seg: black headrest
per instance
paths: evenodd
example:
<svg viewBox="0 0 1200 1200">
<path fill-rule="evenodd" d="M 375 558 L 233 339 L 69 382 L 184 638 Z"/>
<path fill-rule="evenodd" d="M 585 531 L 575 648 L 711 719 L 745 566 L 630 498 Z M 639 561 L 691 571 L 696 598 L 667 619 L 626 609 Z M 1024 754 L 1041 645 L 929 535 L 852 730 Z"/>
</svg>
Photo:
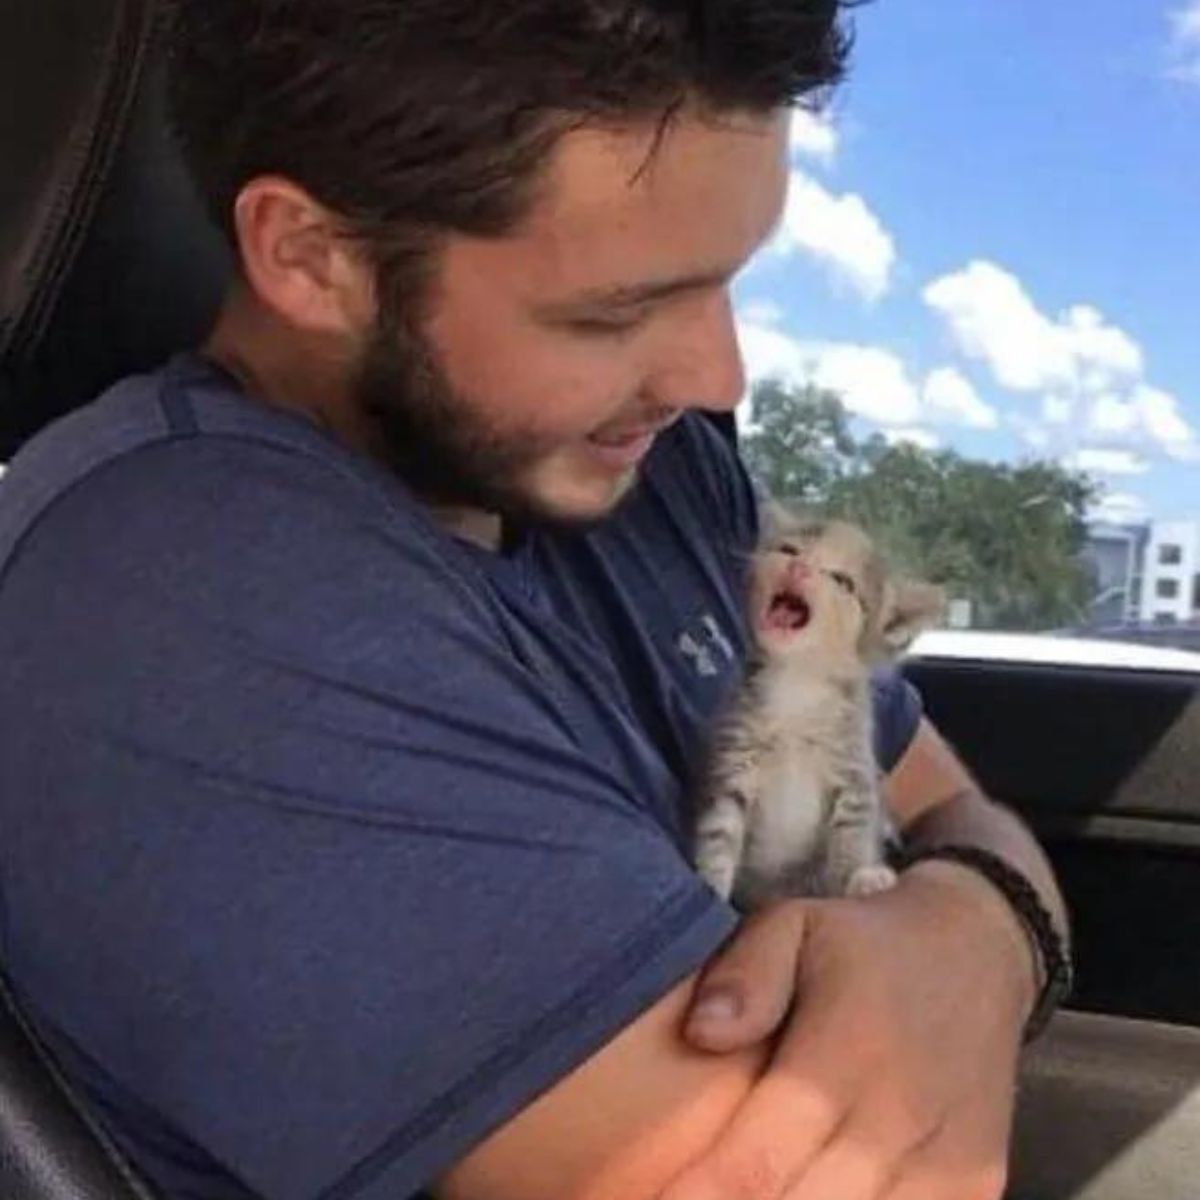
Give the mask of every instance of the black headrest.
<svg viewBox="0 0 1200 1200">
<path fill-rule="evenodd" d="M 175 351 L 200 341 L 210 324 L 230 271 L 223 241 L 202 213 L 166 131 L 160 46 L 165 4 L 158 0 L 39 0 L 0 5 L 0 461 L 46 422 L 88 400 L 124 374 L 155 365 Z"/>
<path fill-rule="evenodd" d="M 13 1001 L 5 980 L 0 976 L 0 1195 L 6 1200 L 152 1200 L 151 1190 L 137 1175 L 76 1096 Z"/>
</svg>

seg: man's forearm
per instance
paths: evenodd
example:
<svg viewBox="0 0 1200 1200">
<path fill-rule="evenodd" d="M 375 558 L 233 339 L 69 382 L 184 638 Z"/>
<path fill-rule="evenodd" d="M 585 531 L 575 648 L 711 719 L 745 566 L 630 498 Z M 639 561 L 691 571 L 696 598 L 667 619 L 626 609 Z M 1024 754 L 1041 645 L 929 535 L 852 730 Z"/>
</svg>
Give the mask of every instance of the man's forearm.
<svg viewBox="0 0 1200 1200">
<path fill-rule="evenodd" d="M 887 801 L 911 848 L 951 845 L 974 847 L 996 854 L 1028 879 L 1049 914 L 1065 948 L 1069 945 L 1069 922 L 1066 907 L 1048 860 L 1027 828 L 1014 814 L 987 798 L 950 747 L 927 720 L 923 722 L 908 752 L 886 782 Z M 912 871 L 932 880 L 952 880 L 956 878 L 994 910 L 1031 952 L 1028 957 L 1035 970 L 1030 982 L 1036 995 L 1045 981 L 1040 972 L 1046 965 L 1034 950 L 1019 917 L 991 883 L 969 869 L 951 862 L 920 862 Z"/>
<path fill-rule="evenodd" d="M 1048 860 L 1033 836 L 1021 820 L 1009 810 L 987 799 L 976 786 L 957 793 L 927 811 L 904 831 L 910 845 L 921 847 L 948 844 L 976 846 L 998 855 L 1020 871 L 1034 887 L 1053 920 L 1057 931 L 1065 940 L 1069 938 L 1069 920 L 1063 898 Z"/>
</svg>

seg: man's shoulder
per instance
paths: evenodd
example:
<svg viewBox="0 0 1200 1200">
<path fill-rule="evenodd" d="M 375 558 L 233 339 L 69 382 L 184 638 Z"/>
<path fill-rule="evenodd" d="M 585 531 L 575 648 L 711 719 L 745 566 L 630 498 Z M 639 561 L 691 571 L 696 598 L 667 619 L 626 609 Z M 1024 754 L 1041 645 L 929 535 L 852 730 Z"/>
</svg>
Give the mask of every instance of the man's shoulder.
<svg viewBox="0 0 1200 1200">
<path fill-rule="evenodd" d="M 260 459 L 269 459 L 271 450 L 295 459 L 296 469 L 333 470 L 346 476 L 368 478 L 378 474 L 300 415 L 247 399 L 227 378 L 195 355 L 179 355 L 156 371 L 124 378 L 91 402 L 40 431 L 15 457 L 3 481 L 7 506 L 27 510 L 35 495 L 45 503 L 102 470 L 132 460 L 142 461 L 154 451 L 166 447 L 192 449 L 195 455 L 176 454 L 177 467 L 186 475 L 190 458 L 203 459 L 219 443 L 239 443 L 248 450 L 257 446 Z"/>
<path fill-rule="evenodd" d="M 502 612 L 408 493 L 381 468 L 340 445 L 314 425 L 203 382 L 181 386 L 159 374 L 125 381 L 99 400 L 35 439 L 0 483 L 0 608 L 13 631 L 41 638 L 52 612 L 56 625 L 91 629 L 102 613 L 109 632 L 119 627 L 128 637 L 126 670 L 155 653 L 155 638 L 208 646 L 217 626 L 244 646 L 267 640 L 296 661 L 332 662 L 343 656 L 367 656 L 381 639 L 402 642 L 413 651 L 470 635 L 484 651 L 502 636 Z"/>
<path fill-rule="evenodd" d="M 18 453 L 0 484 L 0 572 L 22 544 L 52 525 L 53 536 L 62 537 L 81 524 L 105 531 L 105 540 L 115 552 L 140 536 L 149 541 L 190 539 L 199 552 L 205 533 L 248 541 L 263 533 L 263 525 L 299 533 L 310 543 L 348 523 L 385 522 L 392 538 L 430 536 L 411 497 L 384 470 L 340 444 L 303 416 L 248 399 L 224 377 L 194 356 L 184 354 L 155 372 L 126 378 L 92 402 L 43 430 Z"/>
</svg>

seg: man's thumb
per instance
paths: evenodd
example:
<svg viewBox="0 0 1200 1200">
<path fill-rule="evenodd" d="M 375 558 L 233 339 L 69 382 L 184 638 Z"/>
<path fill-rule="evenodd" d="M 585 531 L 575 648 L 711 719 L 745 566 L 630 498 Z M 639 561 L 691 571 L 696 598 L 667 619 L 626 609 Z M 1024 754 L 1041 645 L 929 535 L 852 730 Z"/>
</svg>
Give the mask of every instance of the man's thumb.
<svg viewBox="0 0 1200 1200">
<path fill-rule="evenodd" d="M 698 984 L 685 1026 L 686 1039 L 698 1048 L 718 1053 L 736 1050 L 764 1041 L 778 1030 L 789 1013 L 795 996 L 798 961 L 810 907 L 791 901 L 750 917 L 723 951 L 708 965 Z"/>
</svg>

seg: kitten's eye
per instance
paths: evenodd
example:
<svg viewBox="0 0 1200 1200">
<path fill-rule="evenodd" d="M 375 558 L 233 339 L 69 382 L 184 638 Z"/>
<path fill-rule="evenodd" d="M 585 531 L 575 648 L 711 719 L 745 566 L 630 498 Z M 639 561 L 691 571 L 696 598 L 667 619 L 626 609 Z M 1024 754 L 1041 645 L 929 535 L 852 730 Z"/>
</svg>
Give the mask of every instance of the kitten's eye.
<svg viewBox="0 0 1200 1200">
<path fill-rule="evenodd" d="M 857 596 L 857 588 L 855 582 L 852 577 L 844 572 L 833 570 L 829 572 L 831 579 L 846 593 L 853 596 Z"/>
<path fill-rule="evenodd" d="M 775 549 L 779 552 L 791 556 L 800 556 L 800 550 L 795 544 L 788 542 L 778 543 Z"/>
</svg>

